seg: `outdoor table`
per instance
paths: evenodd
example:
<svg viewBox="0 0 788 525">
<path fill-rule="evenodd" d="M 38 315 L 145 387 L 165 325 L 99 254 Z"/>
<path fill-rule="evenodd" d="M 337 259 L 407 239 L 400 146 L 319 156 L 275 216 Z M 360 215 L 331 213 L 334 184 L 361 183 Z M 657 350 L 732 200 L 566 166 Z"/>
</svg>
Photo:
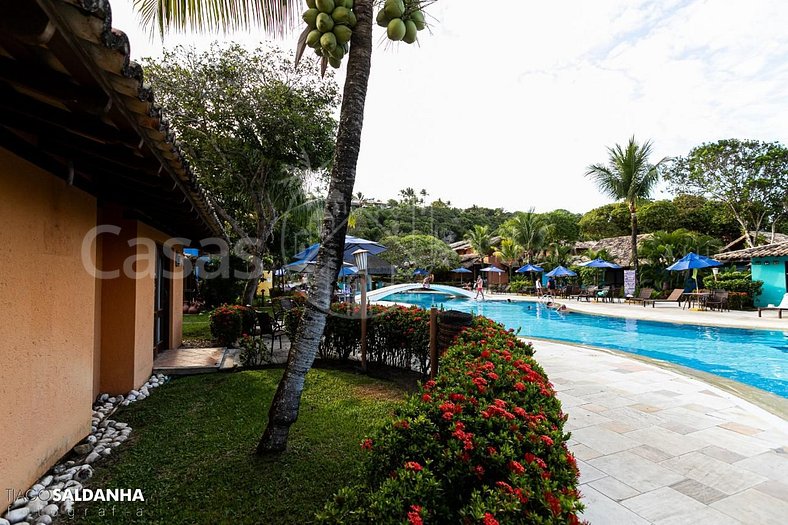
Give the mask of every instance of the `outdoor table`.
<svg viewBox="0 0 788 525">
<path fill-rule="evenodd" d="M 706 299 L 709 297 L 710 293 L 706 292 L 687 292 L 683 294 L 684 302 L 684 308 L 688 309 L 692 309 L 697 302 L 697 307 L 701 309 L 705 307 Z"/>
</svg>

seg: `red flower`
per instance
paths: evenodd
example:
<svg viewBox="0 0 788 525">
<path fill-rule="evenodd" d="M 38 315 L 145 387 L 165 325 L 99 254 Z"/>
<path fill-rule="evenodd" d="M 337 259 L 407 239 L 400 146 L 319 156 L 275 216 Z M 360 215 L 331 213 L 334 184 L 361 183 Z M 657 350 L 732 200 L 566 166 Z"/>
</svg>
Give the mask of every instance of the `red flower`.
<svg viewBox="0 0 788 525">
<path fill-rule="evenodd" d="M 422 507 L 417 505 L 411 505 L 410 510 L 407 515 L 410 525 L 423 525 L 423 521 L 421 515 Z"/>
<path fill-rule="evenodd" d="M 412 461 L 410 461 L 405 463 L 405 469 L 408 470 L 417 472 L 423 470 L 423 468 L 418 462 Z"/>
<path fill-rule="evenodd" d="M 555 443 L 554 442 L 550 437 L 546 435 L 543 435 L 539 437 L 547 446 L 551 446 Z"/>
<path fill-rule="evenodd" d="M 431 395 L 426 393 L 422 395 L 422 401 L 426 402 L 430 402 L 431 400 Z"/>
<path fill-rule="evenodd" d="M 515 390 L 520 391 L 526 390 L 525 389 L 525 384 L 521 382 L 517 382 L 514 386 Z"/>
<path fill-rule="evenodd" d="M 545 493 L 545 499 L 546 499 L 550 507 L 553 514 L 557 516 L 561 513 L 561 502 L 550 492 Z"/>
<path fill-rule="evenodd" d="M 372 439 L 369 438 L 365 438 L 361 443 L 361 448 L 364 450 L 371 450 L 373 447 L 373 443 Z"/>
<path fill-rule="evenodd" d="M 499 525 L 499 523 L 491 513 L 487 512 L 484 515 L 484 525 Z"/>
<path fill-rule="evenodd" d="M 512 460 L 508 463 L 509 470 L 517 474 L 524 474 L 525 472 L 525 468 L 519 462 Z"/>
</svg>

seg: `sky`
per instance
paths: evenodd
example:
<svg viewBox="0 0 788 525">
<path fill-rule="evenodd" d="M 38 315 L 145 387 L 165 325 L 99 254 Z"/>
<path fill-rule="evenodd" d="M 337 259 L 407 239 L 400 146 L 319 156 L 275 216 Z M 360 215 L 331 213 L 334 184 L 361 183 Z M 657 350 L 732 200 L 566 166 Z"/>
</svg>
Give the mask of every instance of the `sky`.
<svg viewBox="0 0 788 525">
<path fill-rule="evenodd" d="M 428 8 L 429 31 L 420 31 L 418 45 L 394 44 L 386 40 L 384 28 L 374 27 L 373 60 L 355 190 L 373 199 L 396 198 L 402 188 L 426 189 L 431 200 L 440 198 L 462 208 L 476 205 L 513 211 L 533 208 L 541 212 L 561 208 L 580 213 L 610 202 L 584 174 L 588 165 L 607 162 L 607 148 L 634 137 L 640 142 L 653 141 L 653 163 L 667 156 L 686 155 L 694 146 L 727 138 L 788 142 L 788 5 L 782 0 L 659 0 L 581 0 L 558 2 L 440 0 Z M 162 48 L 187 43 L 203 49 L 215 40 L 234 40 L 251 48 L 260 42 L 260 33 L 169 35 L 164 42 L 141 29 L 130 0 L 112 0 L 113 26 L 129 34 L 133 59 L 160 55 Z M 300 27 L 279 44 L 294 50 Z M 654 193 L 654 198 L 670 198 L 663 186 Z M 344 67 L 335 78 L 344 83 Z"/>
</svg>

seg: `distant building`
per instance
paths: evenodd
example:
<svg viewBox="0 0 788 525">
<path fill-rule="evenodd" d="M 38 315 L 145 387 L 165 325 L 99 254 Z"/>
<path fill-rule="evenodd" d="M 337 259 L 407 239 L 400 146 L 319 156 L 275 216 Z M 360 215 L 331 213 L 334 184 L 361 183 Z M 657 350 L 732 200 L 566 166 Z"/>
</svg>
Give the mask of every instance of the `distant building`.
<svg viewBox="0 0 788 525">
<path fill-rule="evenodd" d="M 733 263 L 749 261 L 751 265 L 752 281 L 763 281 L 762 293 L 753 299 L 756 307 L 763 307 L 772 304 L 778 304 L 788 289 L 788 242 L 779 242 L 760 246 L 716 254 L 714 258 L 721 261 Z"/>
</svg>

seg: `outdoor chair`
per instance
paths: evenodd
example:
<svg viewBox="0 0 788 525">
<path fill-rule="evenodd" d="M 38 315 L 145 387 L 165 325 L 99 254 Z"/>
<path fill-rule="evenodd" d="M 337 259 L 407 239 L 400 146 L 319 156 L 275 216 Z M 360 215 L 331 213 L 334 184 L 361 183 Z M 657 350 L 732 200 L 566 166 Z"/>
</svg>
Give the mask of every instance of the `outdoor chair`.
<svg viewBox="0 0 788 525">
<path fill-rule="evenodd" d="M 279 338 L 279 348 L 282 349 L 282 337 L 287 334 L 282 325 L 275 321 L 273 317 L 268 312 L 257 312 L 257 319 L 259 327 L 259 332 L 261 336 L 270 335 L 271 337 L 271 351 L 273 356 L 274 344 L 275 340 Z"/>
<path fill-rule="evenodd" d="M 576 299 L 578 302 L 582 298 L 589 302 L 592 297 L 596 297 L 596 294 L 598 290 L 598 286 L 590 286 L 583 290 L 582 290 L 577 294 Z"/>
<path fill-rule="evenodd" d="M 674 289 L 667 298 L 663 299 L 643 299 L 642 301 L 644 308 L 647 304 L 651 304 L 654 309 L 656 303 L 670 303 L 677 304 L 680 308 L 682 301 L 681 301 L 684 291 L 684 290 L 680 288 L 678 289 Z"/>
<path fill-rule="evenodd" d="M 595 297 L 595 301 L 608 302 L 608 301 L 612 302 L 612 297 L 610 294 L 610 286 L 605 286 L 598 290 Z"/>
<path fill-rule="evenodd" d="M 761 317 L 762 311 L 776 310 L 778 313 L 778 318 L 782 318 L 782 311 L 788 311 L 788 293 L 785 293 L 780 303 L 776 306 L 758 307 L 758 316 Z"/>
<path fill-rule="evenodd" d="M 713 310 L 715 309 L 719 311 L 729 310 L 728 305 L 728 290 L 714 290 L 711 296 L 707 299 L 706 303 L 706 307 Z"/>
<path fill-rule="evenodd" d="M 625 302 L 638 303 L 643 303 L 647 300 L 650 300 L 653 292 L 653 288 L 641 288 L 639 295 L 633 297 L 627 298 Z"/>
</svg>

